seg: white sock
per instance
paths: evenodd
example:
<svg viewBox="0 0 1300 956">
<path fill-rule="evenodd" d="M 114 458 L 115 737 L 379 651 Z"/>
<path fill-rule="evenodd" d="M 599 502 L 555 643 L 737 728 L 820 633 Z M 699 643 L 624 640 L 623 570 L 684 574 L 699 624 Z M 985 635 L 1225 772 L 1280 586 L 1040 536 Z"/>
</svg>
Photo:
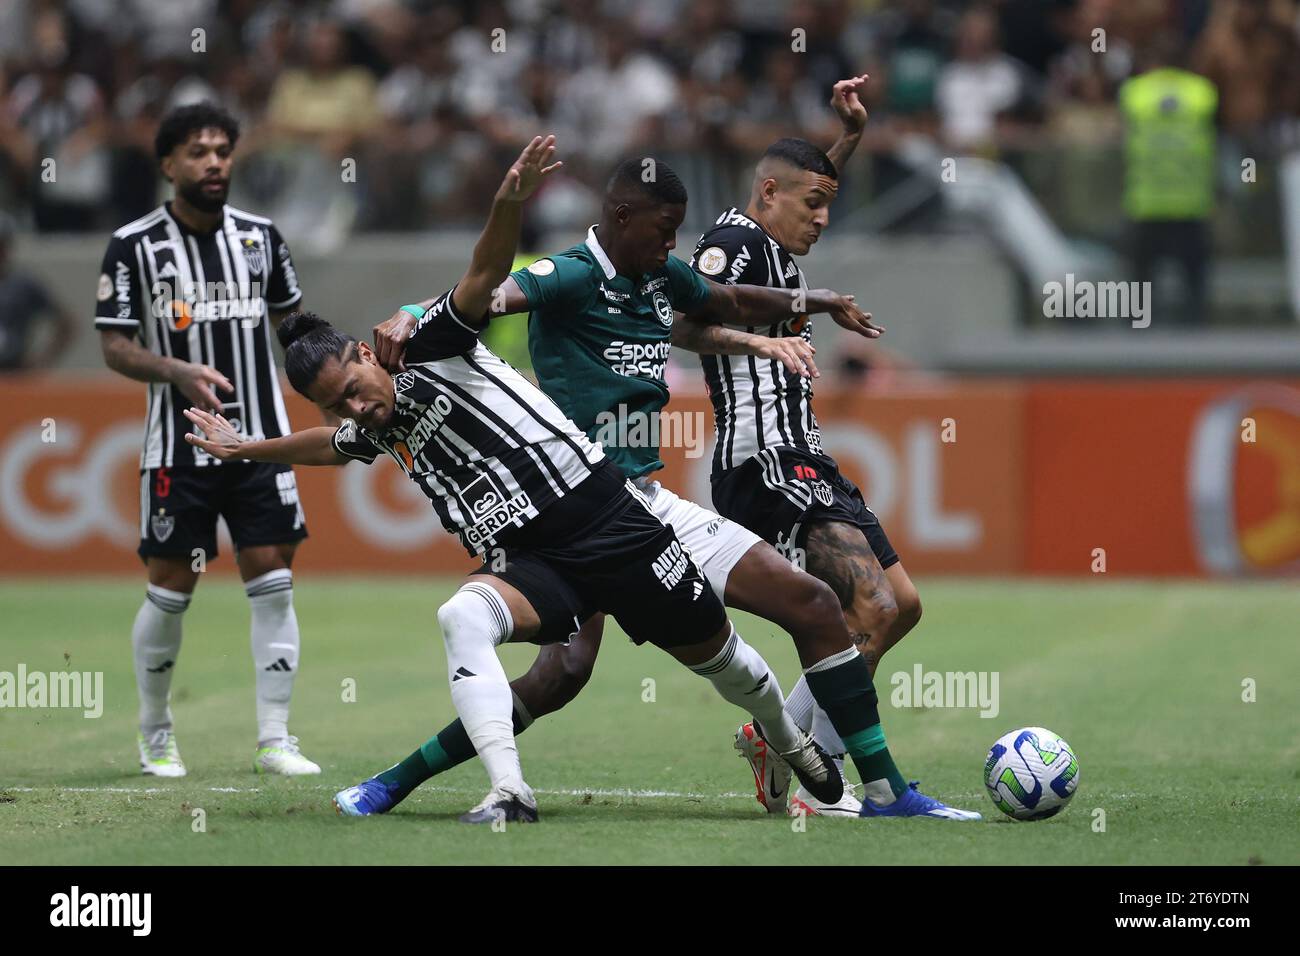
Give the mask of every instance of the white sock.
<svg viewBox="0 0 1300 956">
<path fill-rule="evenodd" d="M 723 698 L 753 715 L 761 724 L 764 738 L 780 752 L 787 752 L 797 747 L 800 741 L 799 730 L 785 709 L 785 700 L 777 679 L 759 653 L 744 642 L 732 625 L 730 636 L 719 654 L 709 661 L 689 668 L 694 672 L 709 679 Z"/>
<path fill-rule="evenodd" d="M 827 713 L 818 705 L 814 704 L 811 733 L 814 739 L 829 755 L 843 755 L 846 751 L 846 746 L 838 733 L 833 726 Z"/>
<path fill-rule="evenodd" d="M 292 600 L 292 572 L 286 568 L 273 570 L 246 582 L 245 587 L 251 609 L 250 642 L 255 669 L 256 711 L 259 747 L 267 746 L 286 739 L 291 694 L 299 663 L 299 631 Z"/>
<path fill-rule="evenodd" d="M 139 722 L 141 732 L 148 736 L 159 730 L 172 728 L 172 716 L 169 706 L 170 686 L 182 639 L 182 615 L 189 605 L 192 595 L 148 584 L 145 598 L 136 616 L 132 631 L 132 644 L 139 699 Z"/>
<path fill-rule="evenodd" d="M 805 676 L 801 673 L 791 692 L 787 697 L 785 707 L 796 725 L 806 732 L 811 732 L 813 725 L 813 709 L 815 705 L 815 700 L 809 687 Z"/>
<path fill-rule="evenodd" d="M 461 587 L 437 612 L 446 647 L 452 702 L 489 776 L 493 790 L 501 790 L 523 796 L 528 793 L 522 774 L 514 733 L 512 717 L 515 702 L 507 677 L 494 649 L 508 639 L 514 629 L 511 615 L 503 598 L 492 588 L 480 582 L 471 582 Z"/>
</svg>

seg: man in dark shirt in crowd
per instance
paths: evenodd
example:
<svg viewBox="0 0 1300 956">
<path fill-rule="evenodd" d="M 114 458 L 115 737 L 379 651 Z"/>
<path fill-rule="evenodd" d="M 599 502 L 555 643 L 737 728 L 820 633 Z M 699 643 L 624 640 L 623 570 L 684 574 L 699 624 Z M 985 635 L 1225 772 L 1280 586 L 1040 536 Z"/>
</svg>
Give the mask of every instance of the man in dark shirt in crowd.
<svg viewBox="0 0 1300 956">
<path fill-rule="evenodd" d="M 26 273 L 12 269 L 9 262 L 15 231 L 14 222 L 0 212 L 0 372 L 49 367 L 54 364 L 72 341 L 76 327 L 72 315 L 52 298 L 41 283 Z M 39 349 L 32 351 L 32 334 L 40 321 L 52 320 L 56 328 Z"/>
</svg>

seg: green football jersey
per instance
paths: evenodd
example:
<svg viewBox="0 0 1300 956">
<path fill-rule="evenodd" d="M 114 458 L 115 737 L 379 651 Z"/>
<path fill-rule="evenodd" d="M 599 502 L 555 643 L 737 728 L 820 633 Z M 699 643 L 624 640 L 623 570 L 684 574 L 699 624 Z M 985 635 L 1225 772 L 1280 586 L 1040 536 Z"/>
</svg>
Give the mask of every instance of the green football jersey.
<svg viewBox="0 0 1300 956">
<path fill-rule="evenodd" d="M 694 311 L 701 307 L 710 294 L 706 282 L 685 263 L 671 255 L 663 268 L 632 278 L 618 274 L 599 243 L 593 226 L 584 242 L 511 274 L 530 304 L 528 324 L 530 356 L 540 387 L 588 437 L 604 446 L 605 452 L 632 478 L 663 468 L 658 444 L 658 416 L 669 396 L 665 375 L 675 311 Z"/>
</svg>

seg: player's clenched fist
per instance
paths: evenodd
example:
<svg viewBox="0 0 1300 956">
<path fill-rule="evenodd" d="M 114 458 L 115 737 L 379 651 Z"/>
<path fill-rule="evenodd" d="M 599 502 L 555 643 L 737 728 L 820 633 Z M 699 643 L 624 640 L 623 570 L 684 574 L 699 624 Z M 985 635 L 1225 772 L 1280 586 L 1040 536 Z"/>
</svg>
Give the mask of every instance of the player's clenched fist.
<svg viewBox="0 0 1300 956">
<path fill-rule="evenodd" d="M 372 331 L 375 355 L 380 364 L 387 370 L 394 373 L 406 369 L 402 358 L 408 341 L 417 324 L 416 317 L 404 310 L 398 310 L 387 320 L 375 326 Z"/>
</svg>

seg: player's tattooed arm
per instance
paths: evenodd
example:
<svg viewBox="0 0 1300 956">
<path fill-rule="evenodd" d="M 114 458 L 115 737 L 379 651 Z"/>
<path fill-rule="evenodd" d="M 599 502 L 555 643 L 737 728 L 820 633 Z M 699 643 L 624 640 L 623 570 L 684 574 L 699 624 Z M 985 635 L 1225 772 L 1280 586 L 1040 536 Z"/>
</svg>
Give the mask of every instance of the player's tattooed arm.
<svg viewBox="0 0 1300 956">
<path fill-rule="evenodd" d="M 304 430 L 279 438 L 259 440 L 251 440 L 240 434 L 224 416 L 194 408 L 184 410 L 184 415 L 201 430 L 201 436 L 191 432 L 185 435 L 186 441 L 220 460 L 243 460 L 302 465 L 340 465 L 350 460 L 335 450 L 333 440 L 337 427 L 323 426 Z"/>
<path fill-rule="evenodd" d="M 867 111 L 858 94 L 865 89 L 869 76 L 864 74 L 835 83 L 830 103 L 842 123 L 843 132 L 827 154 L 838 173 L 842 174 L 846 163 L 860 141 L 867 119 Z"/>
<path fill-rule="evenodd" d="M 681 320 L 674 322 L 671 341 L 674 346 L 701 354 L 750 355 L 778 361 L 794 374 L 806 377 L 819 377 L 820 373 L 813 359 L 816 349 L 800 336 L 777 338 L 755 335 L 692 317 L 682 316 Z"/>
<path fill-rule="evenodd" d="M 164 382 L 173 385 L 189 400 L 204 409 L 219 410 L 222 404 L 216 393 L 216 388 L 232 394 L 235 388 L 225 375 L 212 367 L 157 354 L 144 347 L 134 336 L 113 330 L 105 330 L 101 332 L 102 353 L 109 368 L 133 380 L 145 382 Z"/>
</svg>

